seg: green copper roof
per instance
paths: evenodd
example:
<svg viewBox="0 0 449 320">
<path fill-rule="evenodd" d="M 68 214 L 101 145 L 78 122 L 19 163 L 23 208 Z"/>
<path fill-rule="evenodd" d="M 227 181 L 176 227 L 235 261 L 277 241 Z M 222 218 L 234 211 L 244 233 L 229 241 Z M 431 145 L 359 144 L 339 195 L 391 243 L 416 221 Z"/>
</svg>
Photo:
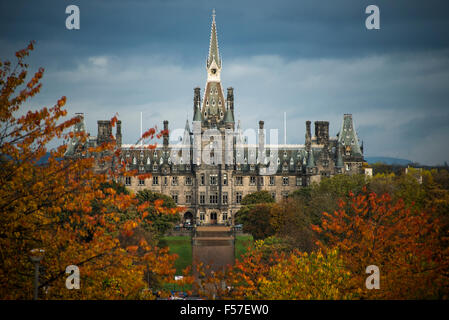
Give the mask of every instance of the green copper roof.
<svg viewBox="0 0 449 320">
<path fill-rule="evenodd" d="M 362 155 L 356 131 L 354 127 L 352 116 L 351 114 L 345 114 L 343 120 L 341 129 L 339 133 L 338 142 L 345 147 L 350 146 L 352 155 L 358 156 Z"/>
<path fill-rule="evenodd" d="M 195 107 L 195 112 L 194 114 L 193 121 L 202 121 L 203 119 L 201 111 L 198 107 L 196 109 Z"/>
<path fill-rule="evenodd" d="M 225 123 L 234 123 L 234 118 L 233 113 L 229 108 L 227 111 L 226 109 L 224 120 Z"/>
<path fill-rule="evenodd" d="M 188 119 L 186 119 L 185 130 L 185 131 L 190 132 L 190 128 Z"/>
<path fill-rule="evenodd" d="M 305 167 L 310 168 L 315 167 L 315 163 L 313 151 L 311 148 L 309 154 L 307 164 L 307 166 Z"/>
<path fill-rule="evenodd" d="M 209 53 L 207 63 L 207 68 L 209 68 L 213 61 L 214 59 L 219 69 L 220 67 L 221 69 L 221 61 L 219 53 L 218 45 L 218 41 L 216 29 L 215 16 L 215 9 L 213 12 L 213 18 L 211 30 Z"/>
</svg>

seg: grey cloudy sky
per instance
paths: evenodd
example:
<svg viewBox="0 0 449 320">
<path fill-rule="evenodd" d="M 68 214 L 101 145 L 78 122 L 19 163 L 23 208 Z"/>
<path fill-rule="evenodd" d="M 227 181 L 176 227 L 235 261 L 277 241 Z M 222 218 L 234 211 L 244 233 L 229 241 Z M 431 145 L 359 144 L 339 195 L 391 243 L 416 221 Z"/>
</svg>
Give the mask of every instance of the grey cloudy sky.
<svg viewBox="0 0 449 320">
<path fill-rule="evenodd" d="M 72 1 L 16 0 L 0 2 L 0 57 L 13 59 L 15 50 L 22 48 L 32 39 L 37 41 L 36 49 L 28 60 L 33 71 L 42 65 L 46 70 L 41 93 L 30 101 L 29 108 L 53 105 L 61 95 L 68 96 L 68 113 L 85 112 L 87 128 L 95 136 L 97 119 L 110 119 L 117 111 L 123 123 L 124 143 L 136 142 L 140 131 L 140 112 L 143 112 L 144 127 L 161 126 L 162 120 L 169 120 L 171 129 L 183 128 L 188 114 L 192 118 L 193 87 L 200 86 L 203 91 L 206 79 L 205 62 L 208 51 L 212 7 L 216 9 L 220 51 L 223 60 L 222 83 L 235 88 L 236 114 L 244 128 L 256 128 L 259 120 L 264 120 L 267 128 L 279 128 L 282 137 L 283 112 L 287 112 L 287 143 L 304 143 L 305 120 L 329 120 L 331 135 L 338 133 L 344 113 L 352 113 L 359 136 L 364 142 L 366 156 L 388 156 L 405 158 L 427 164 L 437 164 L 449 160 L 448 138 L 449 134 L 449 1 L 376 0 L 230 1 L 192 0 Z M 79 5 L 81 13 L 80 30 L 66 30 L 65 25 L 65 7 L 71 4 Z M 370 3 L 380 7 L 381 30 L 365 29 L 365 9 Z"/>
</svg>

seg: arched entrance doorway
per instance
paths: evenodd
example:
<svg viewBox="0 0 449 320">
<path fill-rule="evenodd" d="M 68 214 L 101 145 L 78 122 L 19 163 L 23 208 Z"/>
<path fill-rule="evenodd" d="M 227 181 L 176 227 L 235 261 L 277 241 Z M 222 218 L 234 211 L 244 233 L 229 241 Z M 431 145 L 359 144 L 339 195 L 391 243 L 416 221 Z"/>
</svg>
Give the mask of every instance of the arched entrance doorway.
<svg viewBox="0 0 449 320">
<path fill-rule="evenodd" d="M 192 226 L 194 223 L 193 218 L 193 214 L 189 211 L 185 213 L 183 218 L 184 222 L 184 226 L 186 227 L 187 226 Z"/>
<path fill-rule="evenodd" d="M 215 212 L 211 212 L 210 217 L 210 224 L 217 224 L 217 213 Z"/>
</svg>

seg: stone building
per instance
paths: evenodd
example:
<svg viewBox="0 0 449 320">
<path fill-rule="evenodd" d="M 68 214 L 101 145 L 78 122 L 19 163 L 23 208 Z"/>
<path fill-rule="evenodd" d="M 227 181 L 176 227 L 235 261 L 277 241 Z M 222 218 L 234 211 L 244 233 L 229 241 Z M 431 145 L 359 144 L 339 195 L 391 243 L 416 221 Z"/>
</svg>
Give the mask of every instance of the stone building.
<svg viewBox="0 0 449 320">
<path fill-rule="evenodd" d="M 221 82 L 222 62 L 219 50 L 215 16 L 213 14 L 209 51 L 206 63 L 207 81 L 202 97 L 200 88 L 194 88 L 193 97 L 193 113 L 192 130 L 187 120 L 182 140 L 171 144 L 169 134 L 164 135 L 162 144 L 151 150 L 142 145 L 122 144 L 121 122 L 117 122 L 117 129 L 115 137 L 117 148 L 121 148 L 123 160 L 129 160 L 128 169 L 152 174 L 152 178 L 141 180 L 137 177 L 123 177 L 122 182 L 133 191 L 148 189 L 171 196 L 179 205 L 187 208 L 183 219 L 197 225 L 218 224 L 233 224 L 234 215 L 239 209 L 242 198 L 247 194 L 262 190 L 268 191 L 276 201 L 280 201 L 293 191 L 336 174 L 347 174 L 362 173 L 363 149 L 359 142 L 351 114 L 344 114 L 339 134 L 335 137 L 329 137 L 329 121 L 315 121 L 313 135 L 310 121 L 305 122 L 305 144 L 266 144 L 267 139 L 264 128 L 264 121 L 259 121 L 256 144 L 255 138 L 250 142 L 244 135 L 239 123 L 235 123 L 234 91 L 232 87 L 226 88 L 226 97 Z M 112 127 L 109 121 L 98 121 L 98 137 L 89 137 L 87 144 L 93 146 L 112 138 Z M 78 148 L 83 148 L 76 139 L 71 140 L 66 156 L 74 156 Z M 101 155 L 97 155 L 99 171 L 107 165 L 101 162 Z M 85 130 L 83 121 L 76 126 L 74 130 Z M 163 121 L 164 129 L 169 129 L 167 121 Z"/>
</svg>

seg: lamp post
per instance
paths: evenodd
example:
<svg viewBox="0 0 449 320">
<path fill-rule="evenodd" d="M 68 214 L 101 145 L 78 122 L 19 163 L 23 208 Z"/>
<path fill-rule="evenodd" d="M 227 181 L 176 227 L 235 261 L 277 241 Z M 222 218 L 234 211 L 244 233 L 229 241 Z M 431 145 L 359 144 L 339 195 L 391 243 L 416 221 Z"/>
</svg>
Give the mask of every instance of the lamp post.
<svg viewBox="0 0 449 320">
<path fill-rule="evenodd" d="M 39 277 L 39 266 L 45 252 L 45 250 L 41 249 L 32 249 L 30 252 L 30 258 L 32 262 L 33 262 L 35 266 L 34 283 L 34 292 L 33 299 L 36 300 L 38 299 L 38 295 Z"/>
</svg>

